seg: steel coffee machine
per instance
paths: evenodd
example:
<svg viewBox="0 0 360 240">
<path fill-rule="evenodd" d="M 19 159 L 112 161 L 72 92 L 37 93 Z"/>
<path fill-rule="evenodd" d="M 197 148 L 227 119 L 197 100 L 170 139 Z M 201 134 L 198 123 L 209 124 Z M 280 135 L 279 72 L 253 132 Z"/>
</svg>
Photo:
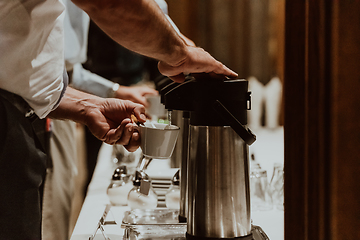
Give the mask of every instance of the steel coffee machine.
<svg viewBox="0 0 360 240">
<path fill-rule="evenodd" d="M 212 77 L 206 74 L 188 76 L 187 80 L 181 84 L 171 83 L 163 87 L 160 92 L 166 109 L 181 111 L 185 114 L 183 124 L 188 126 L 179 126 L 184 132 L 181 171 L 181 194 L 182 199 L 179 217 L 180 221 L 187 221 L 187 239 L 222 239 L 226 238 L 233 239 L 267 239 L 265 234 L 258 229 L 255 233 L 251 223 L 251 216 L 249 182 L 249 165 L 248 148 L 256 139 L 255 135 L 246 127 L 247 121 L 247 112 L 251 107 L 250 94 L 247 81 L 240 79 L 235 80 L 231 79 Z"/>
</svg>

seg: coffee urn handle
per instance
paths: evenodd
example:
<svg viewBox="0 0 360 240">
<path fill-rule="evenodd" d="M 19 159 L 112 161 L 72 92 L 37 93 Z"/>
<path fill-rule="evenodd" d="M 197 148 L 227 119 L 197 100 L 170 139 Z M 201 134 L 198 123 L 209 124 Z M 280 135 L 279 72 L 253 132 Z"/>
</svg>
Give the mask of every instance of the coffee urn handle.
<svg viewBox="0 0 360 240">
<path fill-rule="evenodd" d="M 237 120 L 234 116 L 219 100 L 215 100 L 213 103 L 213 107 L 216 112 L 221 115 L 224 119 L 239 136 L 243 139 L 246 144 L 250 145 L 256 141 L 256 136 L 252 133 L 250 129 L 246 127 Z"/>
</svg>

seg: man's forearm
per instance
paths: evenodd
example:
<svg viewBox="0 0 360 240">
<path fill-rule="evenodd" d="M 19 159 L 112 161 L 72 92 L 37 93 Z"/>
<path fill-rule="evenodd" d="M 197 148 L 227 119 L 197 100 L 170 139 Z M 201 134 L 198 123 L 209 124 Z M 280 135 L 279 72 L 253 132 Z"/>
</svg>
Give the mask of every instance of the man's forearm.
<svg viewBox="0 0 360 240">
<path fill-rule="evenodd" d="M 120 44 L 131 50 L 139 53 L 165 62 L 175 66 L 181 63 L 181 59 L 185 59 L 187 49 L 185 43 L 171 25 L 156 3 L 151 0 L 104 0 L 100 1 L 96 0 L 73 0 L 74 3 L 87 12 L 94 22 L 111 37 Z"/>
<path fill-rule="evenodd" d="M 70 87 L 67 87 L 65 94 L 57 108 L 49 114 L 49 118 L 60 119 L 66 119 L 74 121 L 79 123 L 86 124 L 85 117 L 85 113 L 87 108 L 91 108 L 93 104 L 91 99 L 96 99 L 99 97 L 76 90 Z"/>
</svg>

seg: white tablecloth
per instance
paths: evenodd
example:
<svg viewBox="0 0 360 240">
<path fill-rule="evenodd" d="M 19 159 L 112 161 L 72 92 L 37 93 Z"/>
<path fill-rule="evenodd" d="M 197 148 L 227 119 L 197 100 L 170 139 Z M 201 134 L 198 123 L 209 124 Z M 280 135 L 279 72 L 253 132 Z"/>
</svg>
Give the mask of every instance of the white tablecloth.
<svg viewBox="0 0 360 240">
<path fill-rule="evenodd" d="M 103 144 L 100 150 L 98 158 L 98 162 L 83 205 L 71 238 L 71 240 L 88 240 L 90 235 L 93 234 L 102 215 L 107 204 L 109 204 L 109 200 L 106 194 L 106 190 L 109 184 L 114 168 L 111 159 L 112 145 Z M 256 160 L 260 163 L 262 167 L 268 171 L 269 181 L 272 174 L 272 170 L 274 163 L 278 162 L 283 163 L 284 158 L 283 141 L 283 129 L 279 128 L 274 130 L 262 129 L 254 131 L 257 136 L 257 140 L 250 148 L 250 154 L 254 153 Z M 265 211 L 256 211 L 252 212 L 252 216 L 253 224 L 260 226 L 264 230 L 271 240 L 284 240 L 284 212 L 276 209 Z M 105 230 L 107 235 L 111 240 L 122 239 L 124 230 L 120 227 L 124 212 L 131 209 L 126 206 L 124 207 L 112 207 L 106 219 L 108 221 L 115 220 L 119 225 L 106 225 Z M 104 239 L 100 231 L 98 231 L 95 239 Z M 168 165 L 164 164 L 160 167 L 168 168 Z M 157 163 L 151 163 L 150 166 Z"/>
</svg>

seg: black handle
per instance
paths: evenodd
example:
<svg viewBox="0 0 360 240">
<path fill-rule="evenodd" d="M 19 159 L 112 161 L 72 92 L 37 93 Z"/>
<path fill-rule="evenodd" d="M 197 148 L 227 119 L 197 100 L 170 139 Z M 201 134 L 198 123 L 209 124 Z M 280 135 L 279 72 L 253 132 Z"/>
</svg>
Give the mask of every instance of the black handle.
<svg viewBox="0 0 360 240">
<path fill-rule="evenodd" d="M 243 139 L 246 144 L 250 145 L 256 141 L 256 136 L 252 133 L 250 129 L 241 124 L 233 115 L 219 100 L 215 100 L 213 103 L 213 107 L 216 112 L 225 120 L 238 135 Z"/>
</svg>

